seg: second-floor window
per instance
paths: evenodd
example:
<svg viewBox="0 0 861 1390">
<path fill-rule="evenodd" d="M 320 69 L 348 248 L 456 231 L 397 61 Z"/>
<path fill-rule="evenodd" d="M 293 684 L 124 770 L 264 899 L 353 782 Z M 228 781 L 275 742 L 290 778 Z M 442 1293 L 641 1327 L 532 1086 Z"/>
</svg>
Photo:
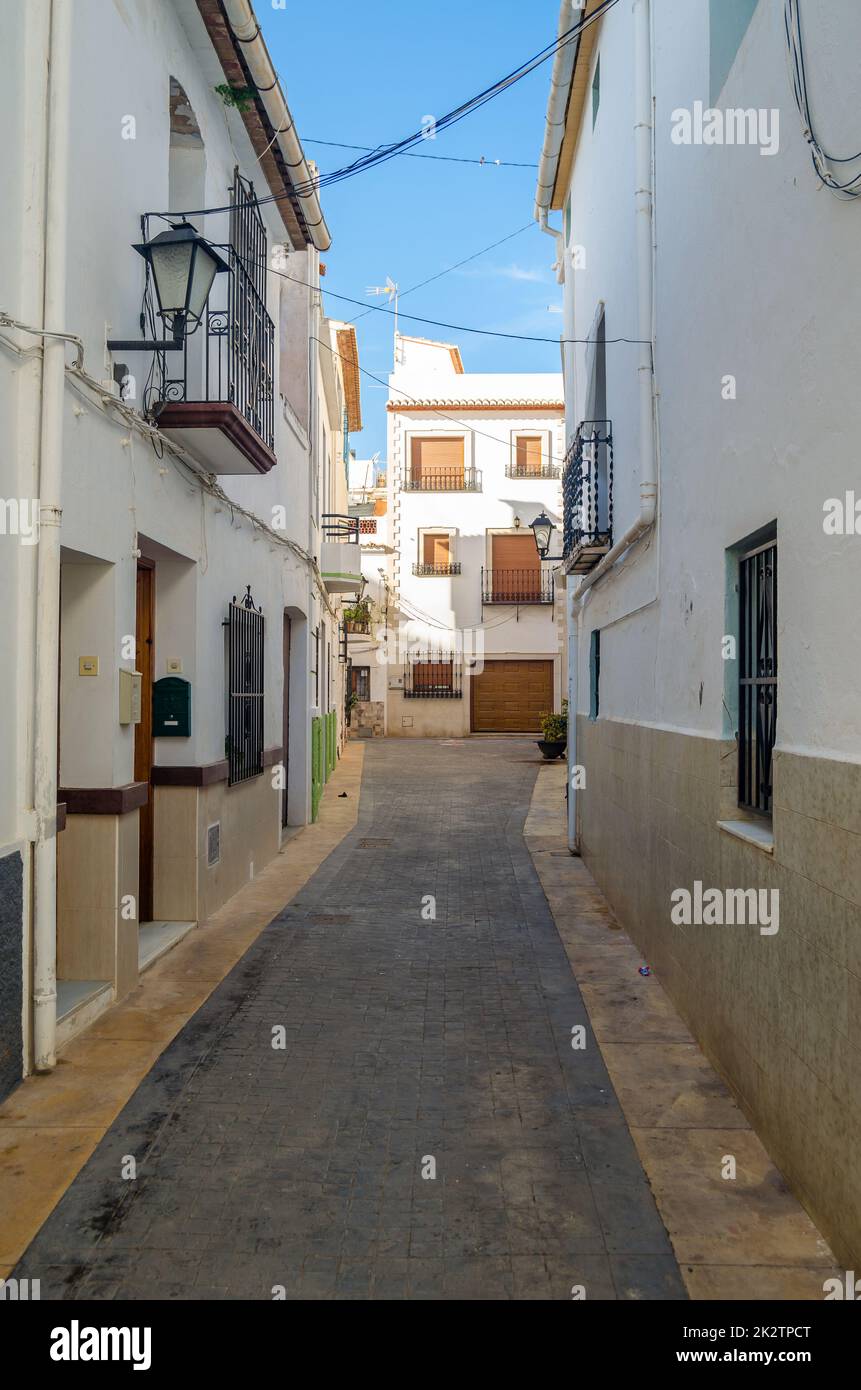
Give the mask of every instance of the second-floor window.
<svg viewBox="0 0 861 1390">
<path fill-rule="evenodd" d="M 436 491 L 463 490 L 468 481 L 465 459 L 465 440 L 463 436 L 413 436 L 410 441 L 410 457 L 408 475 L 408 486 L 418 490 Z"/>
</svg>

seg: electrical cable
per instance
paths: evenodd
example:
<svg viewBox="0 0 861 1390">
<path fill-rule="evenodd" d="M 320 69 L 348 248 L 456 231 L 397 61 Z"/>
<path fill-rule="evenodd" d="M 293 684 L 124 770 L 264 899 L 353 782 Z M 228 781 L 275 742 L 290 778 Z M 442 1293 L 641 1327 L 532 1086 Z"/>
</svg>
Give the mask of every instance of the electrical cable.
<svg viewBox="0 0 861 1390">
<path fill-rule="evenodd" d="M 394 392 L 413 404 L 421 405 L 420 400 L 363 368 L 351 359 L 346 358 L 329 344 L 311 334 L 311 340 L 328 349 L 332 354 L 350 365 L 358 368 L 359 372 L 389 390 Z M 462 419 L 449 415 L 436 409 L 422 406 L 423 412 L 457 425 L 461 429 L 466 428 Z M 473 434 L 504 446 L 507 450 L 511 450 L 511 441 L 494 436 L 473 427 L 469 427 Z M 553 463 L 564 464 L 565 460 L 549 453 L 548 458 Z M 464 399 L 463 403 L 466 407 L 474 403 Z M 488 405 L 486 413 L 493 413 L 493 407 Z"/>
<path fill-rule="evenodd" d="M 402 291 L 398 291 L 398 303 L 407 295 L 413 293 L 431 283 L 458 269 L 535 226 L 534 221 L 530 221 L 522 227 L 475 253 L 452 265 L 447 267 L 424 280 Z M 355 316 L 350 322 L 354 324 L 378 307 L 372 305 L 365 308 L 363 313 Z"/>
<path fill-rule="evenodd" d="M 418 158 L 474 165 L 485 167 L 509 167 L 537 169 L 538 164 L 530 162 L 517 162 L 495 159 L 458 157 L 450 156 L 406 152 L 403 157 Z M 306 137 L 302 140 L 303 145 L 314 144 L 332 147 L 373 152 L 375 147 L 323 140 Z"/>
<path fill-rule="evenodd" d="M 861 160 L 861 151 L 851 156 L 837 156 L 826 151 L 817 137 L 810 106 L 799 0 L 785 0 L 784 18 L 790 76 L 795 102 L 802 120 L 804 137 L 811 148 L 811 157 L 814 169 L 821 182 L 841 201 L 851 201 L 861 197 L 861 171 L 844 183 L 840 183 L 828 165 L 833 164 L 848 164 Z"/>
<path fill-rule="evenodd" d="M 398 311 L 398 317 L 459 333 L 463 332 L 509 340 L 549 344 L 555 346 L 562 344 L 574 344 L 585 345 L 598 343 L 599 339 L 551 337 L 511 333 L 456 324 Z M 324 286 L 312 284 L 269 265 L 266 267 L 270 273 L 339 300 L 362 307 L 367 312 L 376 312 L 395 317 L 395 311 L 378 305 L 367 305 L 363 300 L 337 293 Z M 262 265 L 261 261 L 242 256 L 228 243 L 207 243 L 215 249 L 225 249 L 232 252 L 237 260 L 258 267 Z M 603 344 L 621 344 L 651 346 L 650 340 L 640 340 L 625 336 L 600 339 Z"/>
<path fill-rule="evenodd" d="M 507 75 L 435 121 L 435 131 L 447 129 L 500 95 L 546 62 L 561 49 L 577 39 L 583 32 L 617 4 L 620 0 L 604 0 L 594 11 Z M 398 141 L 376 147 L 347 166 L 292 186 L 288 193 L 267 195 L 256 202 L 258 206 L 312 193 L 356 175 L 396 157 L 427 138 L 425 127 Z M 231 212 L 231 204 L 219 207 L 192 209 L 186 211 L 154 214 L 166 220 Z"/>
</svg>

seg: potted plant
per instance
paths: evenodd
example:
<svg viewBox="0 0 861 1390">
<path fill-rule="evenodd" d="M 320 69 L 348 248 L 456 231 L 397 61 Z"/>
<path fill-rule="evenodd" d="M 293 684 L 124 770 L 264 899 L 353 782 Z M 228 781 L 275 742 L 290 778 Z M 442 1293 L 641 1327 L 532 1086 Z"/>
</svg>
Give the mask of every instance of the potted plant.
<svg viewBox="0 0 861 1390">
<path fill-rule="evenodd" d="M 567 745 L 568 711 L 568 703 L 567 699 L 563 701 L 561 713 L 546 713 L 542 715 L 540 720 L 543 738 L 537 742 L 544 758 L 550 760 L 564 756 Z"/>
</svg>

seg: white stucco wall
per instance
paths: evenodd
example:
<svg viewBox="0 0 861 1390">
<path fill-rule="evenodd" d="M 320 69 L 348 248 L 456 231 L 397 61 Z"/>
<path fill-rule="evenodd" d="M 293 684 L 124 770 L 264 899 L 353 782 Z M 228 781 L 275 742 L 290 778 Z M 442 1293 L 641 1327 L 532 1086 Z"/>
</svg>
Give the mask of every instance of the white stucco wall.
<svg viewBox="0 0 861 1390">
<path fill-rule="evenodd" d="M 749 146 L 674 145 L 671 112 L 709 101 L 709 9 L 707 0 L 665 0 L 654 6 L 656 356 L 660 453 L 660 524 L 636 556 L 596 586 L 585 609 L 580 650 L 580 711 L 587 712 L 589 632 L 601 627 L 601 714 L 719 737 L 723 733 L 725 549 L 776 519 L 779 551 L 779 685 L 778 748 L 855 759 L 861 758 L 861 611 L 854 599 L 861 583 L 861 537 L 824 535 L 823 502 L 858 487 L 859 396 L 855 379 L 861 204 L 840 202 L 820 187 L 812 168 L 787 76 L 782 7 L 761 0 L 716 105 L 779 111 L 780 151 L 768 157 Z M 634 242 L 633 35 L 630 11 L 619 5 L 600 24 L 601 102 L 594 132 L 588 100 L 571 178 L 572 239 L 586 248 L 586 269 L 565 268 L 565 326 L 569 336 L 587 336 L 600 298 L 606 302 L 606 337 L 637 336 Z M 812 5 L 806 31 L 808 77 L 821 129 L 829 147 L 847 153 L 853 139 L 861 10 L 850 0 Z M 635 348 L 607 343 L 607 396 L 615 443 L 615 534 L 620 535 L 636 514 L 638 485 Z M 578 398 L 568 428 L 579 418 L 584 372 L 578 359 Z M 722 399 L 722 379 L 736 377 L 737 399 Z"/>
</svg>

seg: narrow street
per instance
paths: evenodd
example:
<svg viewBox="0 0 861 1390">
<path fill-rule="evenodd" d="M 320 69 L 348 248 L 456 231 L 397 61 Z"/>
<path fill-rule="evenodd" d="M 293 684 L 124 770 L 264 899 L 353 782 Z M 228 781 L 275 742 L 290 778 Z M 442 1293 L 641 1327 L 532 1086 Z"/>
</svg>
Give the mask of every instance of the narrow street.
<svg viewBox="0 0 861 1390">
<path fill-rule="evenodd" d="M 31 1245 L 16 1273 L 42 1278 L 42 1298 L 269 1298 L 279 1284 L 289 1298 L 568 1298 L 579 1284 L 589 1298 L 684 1299 L 679 1269 L 591 1030 L 583 1002 L 522 834 L 538 767 L 533 743 L 519 740 L 389 741 L 366 749 L 359 823 L 270 925 L 159 1059 Z M 585 1048 L 571 1048 L 572 1027 L 586 1028 Z M 136 1179 L 121 1177 L 125 1156 L 137 1159 Z M 435 898 L 436 920 L 422 919 L 428 894 Z M 272 1045 L 278 1027 L 285 1029 L 283 1050 Z"/>
</svg>

